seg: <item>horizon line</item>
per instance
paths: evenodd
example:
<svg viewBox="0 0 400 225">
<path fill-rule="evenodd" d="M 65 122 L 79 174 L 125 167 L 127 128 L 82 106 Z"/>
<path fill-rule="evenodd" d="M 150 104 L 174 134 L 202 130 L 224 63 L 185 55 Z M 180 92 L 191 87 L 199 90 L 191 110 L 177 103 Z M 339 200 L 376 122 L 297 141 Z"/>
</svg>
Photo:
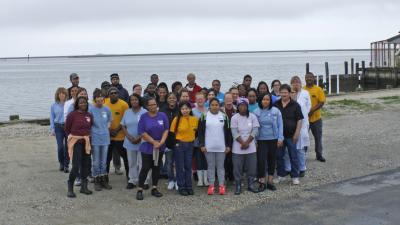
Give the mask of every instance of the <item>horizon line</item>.
<svg viewBox="0 0 400 225">
<path fill-rule="evenodd" d="M 253 51 L 237 51 L 203 52 L 194 52 L 160 53 L 147 53 L 125 54 L 102 54 L 102 53 L 87 55 L 70 55 L 48 56 L 31 56 L 28 54 L 27 56 L 7 57 L 0 57 L 1 60 L 14 59 L 23 59 L 53 58 L 84 58 L 107 57 L 114 57 L 137 56 L 151 56 L 174 55 L 196 55 L 219 54 L 229 54 L 252 53 L 267 53 L 290 52 L 312 52 L 335 51 L 368 51 L 371 49 L 306 49 L 304 50 L 275 50 Z"/>
</svg>

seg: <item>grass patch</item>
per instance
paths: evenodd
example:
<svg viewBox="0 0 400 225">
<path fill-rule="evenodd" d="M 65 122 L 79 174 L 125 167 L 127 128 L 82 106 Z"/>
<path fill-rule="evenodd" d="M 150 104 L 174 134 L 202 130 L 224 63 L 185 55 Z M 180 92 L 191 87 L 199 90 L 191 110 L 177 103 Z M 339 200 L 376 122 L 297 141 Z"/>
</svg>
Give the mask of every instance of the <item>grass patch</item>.
<svg viewBox="0 0 400 225">
<path fill-rule="evenodd" d="M 338 113 L 334 113 L 331 111 L 323 107 L 321 110 L 321 117 L 325 119 L 327 119 L 332 118 L 336 116 L 340 116 L 342 114 Z"/>
<path fill-rule="evenodd" d="M 381 97 L 377 98 L 384 101 L 382 102 L 385 104 L 400 104 L 400 96 L 389 96 L 385 97 Z"/>
<path fill-rule="evenodd" d="M 359 100 L 356 100 L 345 99 L 341 100 L 337 100 L 328 102 L 328 104 L 336 107 L 340 107 L 349 108 L 355 110 L 366 111 L 377 110 L 381 108 L 378 104 L 376 104 L 366 103 Z"/>
</svg>

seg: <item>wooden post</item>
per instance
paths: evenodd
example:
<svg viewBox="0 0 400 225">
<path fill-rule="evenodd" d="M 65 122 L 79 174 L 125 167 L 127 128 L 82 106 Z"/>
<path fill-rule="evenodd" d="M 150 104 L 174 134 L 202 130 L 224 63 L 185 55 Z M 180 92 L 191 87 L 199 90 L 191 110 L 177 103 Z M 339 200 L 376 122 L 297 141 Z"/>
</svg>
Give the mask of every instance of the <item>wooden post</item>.
<svg viewBox="0 0 400 225">
<path fill-rule="evenodd" d="M 351 74 L 354 74 L 354 58 L 351 58 Z"/>
<path fill-rule="evenodd" d="M 346 60 L 344 63 L 344 72 L 345 70 L 344 74 L 347 75 L 348 73 L 348 63 Z"/>
<path fill-rule="evenodd" d="M 306 74 L 310 72 L 309 67 L 309 63 L 306 63 Z"/>
<path fill-rule="evenodd" d="M 365 86 L 366 79 L 365 75 L 366 77 L 365 73 L 366 69 L 365 71 L 365 61 L 362 61 L 361 64 L 362 65 L 361 68 L 362 66 L 361 73 L 362 87 L 365 91 L 366 87 Z"/>
<path fill-rule="evenodd" d="M 359 63 L 357 63 L 355 64 L 356 70 L 356 72 L 355 70 L 358 82 L 357 88 L 361 88 L 361 77 L 359 73 L 360 68 L 359 67 Z"/>
<path fill-rule="evenodd" d="M 325 62 L 325 89 L 328 89 L 328 91 L 330 91 L 329 86 L 330 82 L 329 77 L 329 66 L 328 62 Z"/>
<path fill-rule="evenodd" d="M 340 93 L 339 88 L 339 79 L 340 81 L 339 77 L 340 75 L 339 74 L 335 77 L 337 78 L 337 82 L 336 93 L 339 94 Z"/>
</svg>

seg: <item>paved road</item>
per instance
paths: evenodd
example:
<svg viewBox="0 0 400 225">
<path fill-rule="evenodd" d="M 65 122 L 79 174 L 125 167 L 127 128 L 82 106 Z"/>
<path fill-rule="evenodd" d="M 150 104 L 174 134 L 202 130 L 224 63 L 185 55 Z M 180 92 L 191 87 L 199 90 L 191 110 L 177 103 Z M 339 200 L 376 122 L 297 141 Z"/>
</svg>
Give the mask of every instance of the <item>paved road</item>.
<svg viewBox="0 0 400 225">
<path fill-rule="evenodd" d="M 289 199 L 279 202 L 252 206 L 219 218 L 218 224 L 244 224 L 248 225 L 261 224 L 284 224 L 307 225 L 311 224 L 322 225 L 379 225 L 400 224 L 400 168 L 383 172 L 324 186 L 317 189 L 310 190 L 311 196 L 297 199 Z"/>
</svg>

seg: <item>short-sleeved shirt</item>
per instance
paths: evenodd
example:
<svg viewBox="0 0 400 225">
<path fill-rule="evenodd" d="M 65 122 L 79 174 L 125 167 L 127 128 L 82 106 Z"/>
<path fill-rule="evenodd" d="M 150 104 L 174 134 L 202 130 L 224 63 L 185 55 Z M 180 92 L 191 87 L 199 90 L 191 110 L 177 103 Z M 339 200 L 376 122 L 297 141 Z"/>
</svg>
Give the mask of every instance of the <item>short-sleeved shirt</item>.
<svg viewBox="0 0 400 225">
<path fill-rule="evenodd" d="M 191 142 L 195 140 L 195 134 L 198 127 L 198 118 L 194 116 L 190 116 L 186 117 L 181 117 L 179 121 L 179 125 L 178 125 L 176 134 L 176 139 L 183 142 Z M 178 117 L 175 117 L 172 122 L 170 127 L 170 131 L 173 132 L 175 131 L 175 125 L 176 127 Z"/>
<path fill-rule="evenodd" d="M 207 152 L 224 152 L 225 150 L 225 135 L 224 131 L 225 117 L 224 113 L 220 112 L 217 113 L 219 114 L 214 114 L 209 111 L 206 115 L 206 120 L 205 141 L 205 146 L 207 150 Z"/>
<path fill-rule="evenodd" d="M 159 141 L 162 139 L 163 133 L 167 130 L 169 130 L 169 122 L 167 117 L 165 113 L 161 112 L 159 112 L 153 117 L 150 116 L 148 112 L 144 114 L 143 114 L 140 118 L 138 126 L 138 134 L 141 135 L 146 132 L 146 133 L 154 139 Z M 139 148 L 140 152 L 144 153 L 145 154 L 152 154 L 153 152 L 153 145 L 150 143 L 146 141 L 142 140 L 142 143 L 141 143 Z M 161 146 L 160 151 L 164 151 L 165 148 L 165 144 Z"/>
<path fill-rule="evenodd" d="M 124 100 L 118 99 L 119 100 L 115 103 L 114 104 L 109 101 L 104 104 L 111 110 L 112 116 L 112 120 L 110 128 L 113 129 L 115 129 L 119 127 L 120 125 L 120 123 L 125 112 L 129 107 L 127 103 Z M 121 129 L 115 137 L 111 137 L 111 140 L 119 141 L 123 141 L 125 137 L 123 130 Z"/>
<path fill-rule="evenodd" d="M 281 99 L 276 102 L 276 107 L 281 111 L 283 123 L 283 133 L 285 138 L 292 138 L 296 130 L 297 125 L 297 121 L 301 120 L 304 118 L 299 104 L 291 99 L 290 98 L 290 102 L 285 106 L 287 107 L 283 107 L 282 103 L 282 99 Z"/>
<path fill-rule="evenodd" d="M 95 107 L 97 106 L 93 106 L 89 108 L 89 112 L 92 114 L 93 118 L 93 125 L 91 128 L 91 137 L 92 137 L 91 141 L 92 145 L 109 145 L 110 143 L 110 136 L 109 132 L 108 125 L 111 121 L 112 117 L 111 112 L 107 106 L 102 106 L 101 108 Z"/>
<path fill-rule="evenodd" d="M 326 101 L 326 99 L 324 91 L 319 86 L 315 85 L 314 84 L 311 88 L 306 86 L 303 87 L 303 89 L 308 91 L 311 99 L 311 106 L 312 108 L 316 106 L 319 103 L 325 103 Z M 309 117 L 309 122 L 314 122 L 320 119 L 321 119 L 321 109 L 318 109 L 313 113 L 311 117 Z"/>
<path fill-rule="evenodd" d="M 235 128 L 237 129 L 239 134 L 243 141 L 246 141 L 248 138 L 252 133 L 253 128 L 257 129 L 261 126 L 260 125 L 257 118 L 253 113 L 249 113 L 249 116 L 243 116 L 238 113 L 232 117 L 231 122 L 231 128 Z M 233 153 L 238 154 L 248 154 L 256 152 L 255 137 L 254 138 L 252 142 L 251 142 L 249 146 L 246 150 L 242 150 L 241 147 L 240 143 L 236 140 L 234 140 L 232 150 Z"/>
<path fill-rule="evenodd" d="M 132 109 L 126 110 L 123 117 L 121 121 L 121 125 L 126 127 L 126 128 L 128 132 L 131 136 L 135 137 L 139 136 L 138 131 L 138 126 L 141 115 L 145 114 L 148 111 L 143 108 L 141 108 L 138 112 L 134 112 Z M 129 139 L 125 136 L 123 147 L 127 149 L 128 151 L 135 150 L 135 151 L 139 150 L 140 142 L 139 144 L 135 144 L 131 143 Z"/>
</svg>

